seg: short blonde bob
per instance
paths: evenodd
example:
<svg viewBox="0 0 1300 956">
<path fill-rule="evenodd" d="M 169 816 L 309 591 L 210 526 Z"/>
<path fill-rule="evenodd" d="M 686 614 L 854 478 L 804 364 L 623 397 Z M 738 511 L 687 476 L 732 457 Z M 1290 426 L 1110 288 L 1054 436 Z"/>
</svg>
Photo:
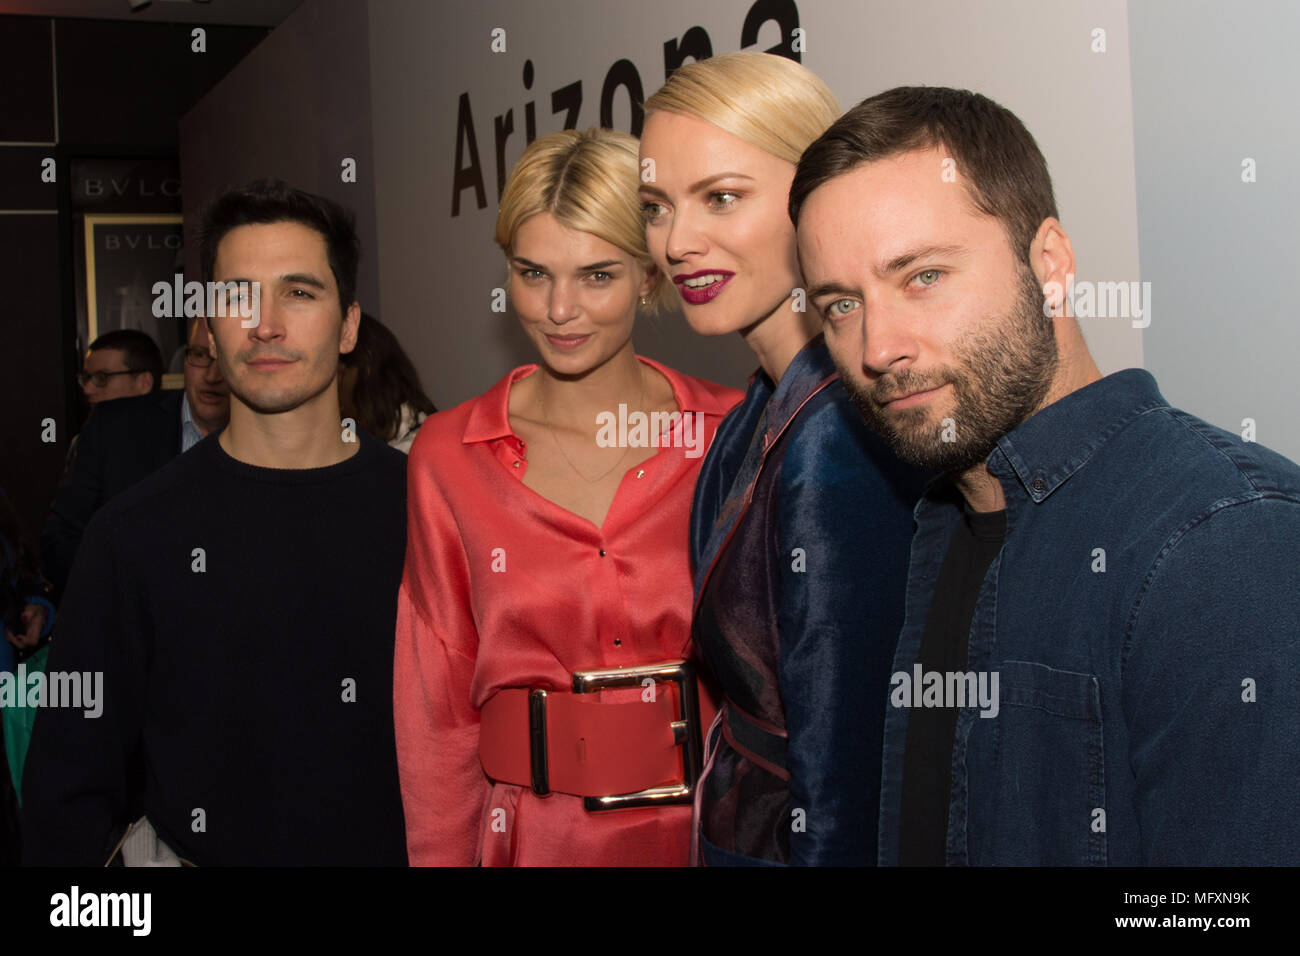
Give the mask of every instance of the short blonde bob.
<svg viewBox="0 0 1300 956">
<path fill-rule="evenodd" d="M 681 66 L 645 103 L 645 114 L 662 111 L 699 117 L 755 147 L 796 165 L 803 151 L 840 116 L 839 104 L 827 85 L 810 70 L 784 56 L 748 51 L 719 55 Z"/>
<path fill-rule="evenodd" d="M 674 306 L 677 294 L 657 270 L 646 245 L 645 224 L 638 193 L 638 141 L 633 137 L 619 131 L 592 127 L 584 132 L 569 130 L 543 136 L 530 143 L 513 169 L 501 197 L 494 240 L 509 257 L 512 253 L 514 240 L 522 224 L 533 216 L 549 212 L 564 226 L 594 235 L 636 259 L 643 268 L 657 276 L 643 309 L 647 313 Z"/>
</svg>

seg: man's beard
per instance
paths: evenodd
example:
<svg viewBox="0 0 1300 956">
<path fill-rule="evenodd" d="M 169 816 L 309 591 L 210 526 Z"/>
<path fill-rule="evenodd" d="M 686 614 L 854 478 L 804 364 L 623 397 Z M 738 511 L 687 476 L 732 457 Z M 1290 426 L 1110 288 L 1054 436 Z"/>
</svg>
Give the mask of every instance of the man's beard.
<svg viewBox="0 0 1300 956">
<path fill-rule="evenodd" d="M 315 398 L 328 388 L 337 386 L 333 380 L 323 379 L 320 387 L 313 387 L 311 383 L 301 383 L 294 387 L 276 386 L 266 383 L 256 392 L 248 388 L 238 375 L 239 367 L 247 368 L 246 362 L 254 353 L 253 349 L 236 353 L 235 359 L 239 366 L 218 355 L 218 363 L 232 399 L 236 399 L 259 415 L 272 415 L 292 411 Z M 281 350 L 256 350 L 257 356 L 276 355 L 303 361 L 309 357 L 300 352 L 289 353 Z"/>
<path fill-rule="evenodd" d="M 836 361 L 851 399 L 870 428 L 881 434 L 901 460 L 917 466 L 957 474 L 985 461 L 1000 437 L 1037 412 L 1052 382 L 1058 363 L 1053 321 L 1042 314 L 1043 295 L 1029 269 L 1022 265 L 1019 298 L 1011 313 L 982 332 L 965 337 L 955 348 L 958 363 L 921 374 L 909 370 L 897 375 L 883 375 L 870 384 L 861 383 L 860 372 L 852 376 Z M 883 401 L 897 396 L 937 388 L 947 383 L 953 386 L 956 404 L 941 422 L 931 422 L 929 404 L 895 411 L 885 411 Z"/>
</svg>

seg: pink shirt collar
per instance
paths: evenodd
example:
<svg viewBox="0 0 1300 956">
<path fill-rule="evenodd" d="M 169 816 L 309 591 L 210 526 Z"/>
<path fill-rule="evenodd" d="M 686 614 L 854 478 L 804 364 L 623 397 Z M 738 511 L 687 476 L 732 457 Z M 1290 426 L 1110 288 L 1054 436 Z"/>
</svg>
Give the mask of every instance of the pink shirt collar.
<svg viewBox="0 0 1300 956">
<path fill-rule="evenodd" d="M 508 405 L 510 387 L 516 382 L 536 370 L 539 366 L 534 363 L 515 368 L 475 401 L 463 434 L 462 443 L 467 444 L 507 437 L 516 437 L 510 425 Z M 704 380 L 685 375 L 645 356 L 637 355 L 639 360 L 659 372 L 669 381 L 678 409 L 683 412 L 701 412 L 723 416 L 736 404 L 734 391 Z"/>
</svg>

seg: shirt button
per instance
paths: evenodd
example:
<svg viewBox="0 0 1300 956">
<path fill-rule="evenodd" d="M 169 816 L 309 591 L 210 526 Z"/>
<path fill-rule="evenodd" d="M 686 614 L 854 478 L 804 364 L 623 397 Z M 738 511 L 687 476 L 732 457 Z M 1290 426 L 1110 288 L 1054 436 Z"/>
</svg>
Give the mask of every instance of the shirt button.
<svg viewBox="0 0 1300 956">
<path fill-rule="evenodd" d="M 1040 477 L 1033 480 L 1032 485 L 1033 490 L 1040 493 L 1046 490 L 1047 484 L 1043 478 Z"/>
<path fill-rule="evenodd" d="M 615 646 L 621 646 L 622 642 L 621 639 L 616 638 L 614 642 Z"/>
<path fill-rule="evenodd" d="M 604 549 L 600 549 L 599 552 L 599 556 L 603 557 L 606 556 L 606 550 Z"/>
<path fill-rule="evenodd" d="M 513 462 L 513 467 L 519 468 L 518 467 L 520 466 L 521 462 L 517 460 Z"/>
<path fill-rule="evenodd" d="M 645 469 L 638 469 L 638 470 L 635 476 L 638 479 L 643 477 L 645 473 Z"/>
</svg>

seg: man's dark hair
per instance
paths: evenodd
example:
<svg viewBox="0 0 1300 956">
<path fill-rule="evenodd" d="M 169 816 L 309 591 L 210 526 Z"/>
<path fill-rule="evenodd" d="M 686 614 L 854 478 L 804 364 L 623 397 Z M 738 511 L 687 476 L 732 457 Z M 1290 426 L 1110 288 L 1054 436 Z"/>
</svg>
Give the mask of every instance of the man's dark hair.
<svg viewBox="0 0 1300 956">
<path fill-rule="evenodd" d="M 105 333 L 96 338 L 90 345 L 88 351 L 97 351 L 103 349 L 117 349 L 123 351 L 127 369 L 136 372 L 151 372 L 153 377 L 151 392 L 161 389 L 164 366 L 163 359 L 158 346 L 148 334 L 142 331 L 133 329 L 117 329 Z"/>
<path fill-rule="evenodd" d="M 390 442 L 399 437 L 403 405 L 409 405 L 416 411 L 432 414 L 437 408 L 423 391 L 418 372 L 393 333 L 376 318 L 362 312 L 355 348 L 350 352 L 340 355 L 340 365 L 358 370 L 351 397 L 359 424 L 373 435 Z"/>
<path fill-rule="evenodd" d="M 360 244 L 355 229 L 353 214 L 332 200 L 294 188 L 279 180 L 259 180 L 242 187 L 225 191 L 206 208 L 199 229 L 200 265 L 203 282 L 212 281 L 219 242 L 228 232 L 242 225 L 297 222 L 318 232 L 325 238 L 329 265 L 337 285 L 341 310 L 344 315 L 355 298 L 357 268 L 360 255 Z"/>
<path fill-rule="evenodd" d="M 917 149 L 942 147 L 953 160 L 975 208 L 1002 221 L 1015 254 L 1027 264 L 1032 241 L 1044 218 L 1059 218 L 1047 165 L 1033 137 L 1015 115 L 989 98 L 971 91 L 939 87 L 897 87 L 867 99 L 848 111 L 803 152 L 789 194 L 789 215 L 797 226 L 800 209 L 812 190 L 858 166 Z"/>
</svg>

